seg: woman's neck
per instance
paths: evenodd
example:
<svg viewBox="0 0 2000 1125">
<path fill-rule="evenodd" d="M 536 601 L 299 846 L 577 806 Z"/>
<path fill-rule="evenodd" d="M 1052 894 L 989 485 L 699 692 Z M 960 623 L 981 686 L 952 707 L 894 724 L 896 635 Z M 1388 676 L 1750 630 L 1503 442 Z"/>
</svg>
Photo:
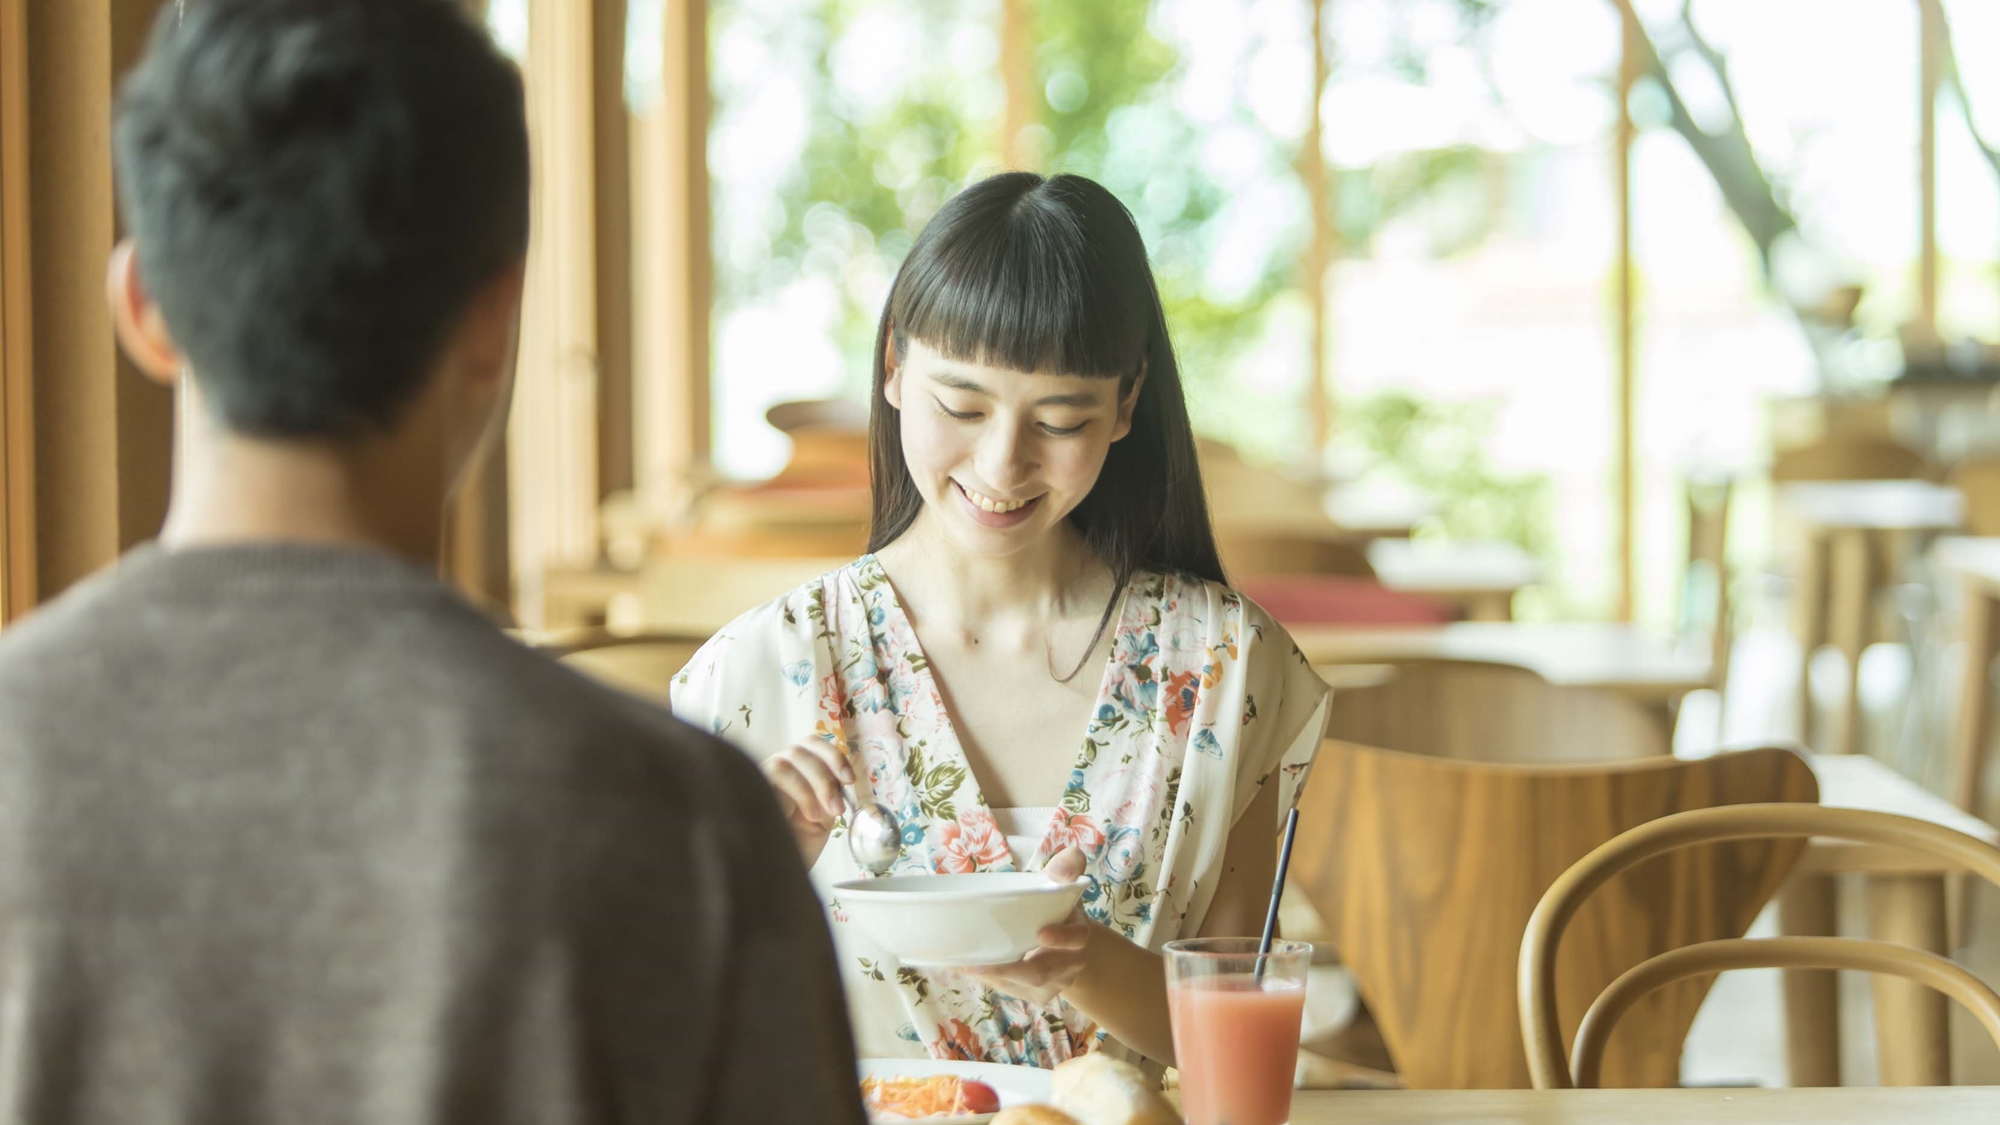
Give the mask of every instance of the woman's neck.
<svg viewBox="0 0 2000 1125">
<path fill-rule="evenodd" d="M 1114 587 L 1110 572 L 1066 522 L 1023 550 L 1007 556 L 972 555 L 964 551 L 924 512 L 903 535 L 877 553 L 912 621 L 965 633 L 969 637 L 1017 628 L 1045 636 L 1049 627 L 1085 617 L 1094 623 Z"/>
</svg>

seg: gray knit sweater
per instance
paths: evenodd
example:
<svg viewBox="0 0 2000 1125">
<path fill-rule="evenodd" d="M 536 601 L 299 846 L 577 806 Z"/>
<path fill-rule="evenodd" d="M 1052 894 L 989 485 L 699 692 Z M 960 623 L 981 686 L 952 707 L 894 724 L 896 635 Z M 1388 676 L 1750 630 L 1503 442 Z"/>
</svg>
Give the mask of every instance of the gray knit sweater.
<svg viewBox="0 0 2000 1125">
<path fill-rule="evenodd" d="M 0 1123 L 278 1124 L 859 1123 L 851 1044 L 825 923 L 772 797 L 752 763 L 723 744 L 515 644 L 423 570 L 384 555 L 301 544 L 140 551 L 0 635 Z"/>
</svg>

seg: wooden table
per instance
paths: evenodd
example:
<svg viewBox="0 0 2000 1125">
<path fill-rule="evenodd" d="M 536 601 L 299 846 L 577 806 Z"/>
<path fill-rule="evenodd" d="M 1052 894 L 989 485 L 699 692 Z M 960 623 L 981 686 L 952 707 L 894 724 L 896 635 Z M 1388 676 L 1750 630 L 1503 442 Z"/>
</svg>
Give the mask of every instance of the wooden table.
<svg viewBox="0 0 2000 1125">
<path fill-rule="evenodd" d="M 1939 541 L 1934 556 L 1939 566 L 1956 577 L 1963 587 L 1965 602 L 1961 610 L 1966 649 L 1962 685 L 1958 701 L 1957 725 L 1950 746 L 1950 771 L 1953 801 L 1962 809 L 1976 814 L 1980 808 L 1993 706 L 1990 682 L 1991 666 L 2000 647 L 2000 538 L 1953 538 Z"/>
<path fill-rule="evenodd" d="M 1472 621 L 1511 621 L 1514 595 L 1524 588 L 1541 582 L 1544 573 L 1541 562 L 1518 545 L 1502 541 L 1417 541 L 1387 538 L 1371 542 L 1366 553 L 1380 583 L 1389 589 L 1427 596 L 1453 605 Z"/>
<path fill-rule="evenodd" d="M 1800 731 L 1810 733 L 1813 714 L 1810 686 L 1811 657 L 1821 644 L 1831 641 L 1845 656 L 1847 685 L 1838 727 L 1827 738 L 1807 741 L 1817 749 L 1848 754 L 1857 748 L 1861 723 L 1858 677 L 1859 658 L 1872 635 L 1875 594 L 1895 579 L 1890 559 L 1917 539 L 1961 526 L 1964 500 L 1957 490 L 1919 480 L 1791 483 L 1778 491 L 1779 506 L 1804 525 L 1809 543 L 1801 583 L 1799 634 L 1803 656 L 1800 679 Z"/>
<path fill-rule="evenodd" d="M 2000 1120 L 2000 1088 L 1896 1089 L 1740 1089 L 1413 1091 L 1298 1091 L 1294 1096 L 1290 1125 L 1989 1125 Z"/>
<path fill-rule="evenodd" d="M 1646 704 L 1671 709 L 1687 692 L 1708 686 L 1709 654 L 1627 625 L 1607 623 L 1504 623 L 1468 622 L 1436 627 L 1349 628 L 1334 626 L 1299 627 L 1290 632 L 1312 664 L 1375 664 L 1428 659 L 1472 660 L 1511 664 L 1530 669 L 1555 684 L 1609 688 L 1631 696 Z"/>
<path fill-rule="evenodd" d="M 1921 854 L 1869 844 L 1816 839 L 1807 848 L 1780 899 L 1780 930 L 1787 935 L 1824 936 L 1836 932 L 1835 877 L 1851 873 L 1864 877 L 1871 937 L 1948 956 L 1952 950 L 1946 905 L 1946 880 L 1960 870 Z M 1948 1002 L 1941 993 L 1901 979 L 1878 976 L 1871 981 L 1880 1076 L 1883 1085 L 1946 1085 L 1949 1081 Z M 1865 755 L 1820 755 L 1811 759 L 1825 806 L 1888 812 L 1941 824 L 1990 843 L 2000 844 L 2000 831 L 1940 799 L 1894 770 Z M 1835 1086 L 1839 1084 L 1839 1028 L 1836 977 L 1832 972 L 1786 971 L 1785 980 L 1790 1076 L 1793 1086 Z"/>
</svg>

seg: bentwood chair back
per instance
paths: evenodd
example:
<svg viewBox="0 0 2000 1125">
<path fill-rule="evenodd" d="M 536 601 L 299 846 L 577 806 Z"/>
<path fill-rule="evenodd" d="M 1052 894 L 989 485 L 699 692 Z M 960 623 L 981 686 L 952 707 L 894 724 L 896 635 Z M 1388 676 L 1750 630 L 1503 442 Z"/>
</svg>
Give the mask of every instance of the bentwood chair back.
<svg viewBox="0 0 2000 1125">
<path fill-rule="evenodd" d="M 1543 892 L 1579 859 L 1633 826 L 1688 809 L 1753 802 L 1817 801 L 1817 784 L 1806 760 L 1788 749 L 1757 749 L 1696 760 L 1662 758 L 1583 765 L 1525 765 L 1467 762 L 1328 741 L 1305 788 L 1290 882 L 1314 907 L 1367 1004 L 1402 1079 L 1410 1088 L 1525 1088 L 1531 1084 L 1515 996 L 1520 935 Z M 1802 850 L 1802 840 L 1722 844 L 1666 857 L 1619 876 L 1611 891 L 1583 907 L 1556 968 L 1567 1027 L 1624 968 L 1670 948 L 1744 934 Z M 1686 982 L 1650 996 L 1610 1042 L 1605 1071 L 1626 1086 L 1671 1086 L 1677 1081 L 1680 1046 L 1708 987 L 1706 980 Z"/>
<path fill-rule="evenodd" d="M 2000 887 L 2000 849 L 1939 824 L 1887 813 L 1796 804 L 1750 804 L 1690 811 L 1655 820 L 1626 831 L 1583 857 L 1549 887 L 1529 920 L 1521 946 L 1518 972 L 1521 1031 L 1536 1088 L 1591 1087 L 1619 1083 L 1607 1067 L 1607 1044 L 1616 1042 L 1622 1018 L 1661 989 L 1708 981 L 1716 972 L 1746 968 L 1835 969 L 1894 974 L 1931 986 L 1966 1006 L 2000 1044 L 2000 995 L 1965 970 L 1936 954 L 1881 942 L 1825 937 L 1703 941 L 1658 953 L 1636 963 L 1599 992 L 1579 1021 L 1562 1018 L 1577 999 L 1562 976 L 1563 938 L 1600 888 L 1691 847 L 1739 846 L 1751 840 L 1784 840 L 1796 846 L 1811 837 L 1842 839 L 1915 851 L 1954 864 Z M 1575 1026 L 1570 1054 L 1562 1029 Z"/>
<path fill-rule="evenodd" d="M 706 640 L 706 636 L 655 633 L 618 636 L 598 631 L 559 639 L 544 646 L 565 663 L 625 691 L 666 704 L 671 680 L 688 663 Z"/>
<path fill-rule="evenodd" d="M 1394 672 L 1375 685 L 1342 693 L 1331 714 L 1327 737 L 1340 741 L 1458 760 L 1531 764 L 1598 762 L 1661 756 L 1671 753 L 1671 733 L 1658 715 L 1628 697 L 1610 689 L 1552 684 L 1532 670 L 1509 664 L 1459 660 L 1423 660 L 1387 664 Z"/>
</svg>

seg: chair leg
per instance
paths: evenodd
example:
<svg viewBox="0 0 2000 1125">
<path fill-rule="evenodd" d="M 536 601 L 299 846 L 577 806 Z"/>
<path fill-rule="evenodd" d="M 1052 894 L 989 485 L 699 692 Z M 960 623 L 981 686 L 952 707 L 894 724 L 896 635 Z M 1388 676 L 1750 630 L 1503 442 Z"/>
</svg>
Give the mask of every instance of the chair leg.
<svg viewBox="0 0 2000 1125">
<path fill-rule="evenodd" d="M 1786 970 L 1783 974 L 1783 989 L 1786 1012 L 1789 1083 L 1795 1087 L 1840 1086 L 1840 1040 L 1837 975 L 1830 971 Z M 1835 936 L 1836 928 L 1835 881 L 1830 875 L 1795 874 L 1782 889 L 1779 900 L 1779 930 L 1786 936 Z"/>
<path fill-rule="evenodd" d="M 1860 690 L 1859 662 L 1872 633 L 1874 582 L 1871 545 L 1864 531 L 1842 530 L 1832 535 L 1830 568 L 1832 588 L 1829 633 L 1847 661 L 1844 673 L 1846 692 L 1841 707 L 1839 724 L 1823 744 L 1815 744 L 1813 748 L 1836 753 L 1852 753 L 1861 751 L 1864 719 Z"/>
</svg>

